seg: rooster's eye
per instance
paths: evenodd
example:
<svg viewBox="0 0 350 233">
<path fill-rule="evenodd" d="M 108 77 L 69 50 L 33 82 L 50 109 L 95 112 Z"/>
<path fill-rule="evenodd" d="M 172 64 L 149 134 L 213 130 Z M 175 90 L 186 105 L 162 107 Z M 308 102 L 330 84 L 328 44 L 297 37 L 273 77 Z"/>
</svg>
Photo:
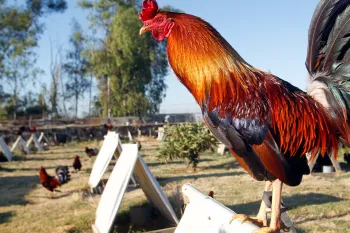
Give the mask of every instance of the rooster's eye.
<svg viewBox="0 0 350 233">
<path fill-rule="evenodd" d="M 151 24 L 147 23 L 145 25 L 146 27 L 150 25 Z"/>
<path fill-rule="evenodd" d="M 162 18 L 158 18 L 157 20 L 158 22 L 162 22 Z"/>
</svg>

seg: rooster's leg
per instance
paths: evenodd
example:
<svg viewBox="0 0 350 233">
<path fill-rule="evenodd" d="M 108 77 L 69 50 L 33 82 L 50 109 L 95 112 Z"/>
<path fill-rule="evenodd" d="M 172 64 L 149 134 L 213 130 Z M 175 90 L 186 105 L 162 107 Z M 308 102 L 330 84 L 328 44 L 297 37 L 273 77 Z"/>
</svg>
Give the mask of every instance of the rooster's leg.
<svg viewBox="0 0 350 233">
<path fill-rule="evenodd" d="M 279 233 L 282 227 L 284 231 L 288 231 L 281 223 L 281 204 L 282 186 L 282 182 L 278 179 L 273 182 L 272 200 L 271 215 L 270 227 L 266 227 L 253 231 L 253 233 Z"/>
<path fill-rule="evenodd" d="M 241 214 L 237 214 L 233 216 L 230 223 L 234 220 L 237 219 L 241 219 L 242 223 L 246 222 L 250 222 L 260 227 L 267 226 L 267 215 L 266 211 L 267 207 L 264 201 L 262 200 L 258 214 L 255 218 L 249 217 L 247 215 Z M 271 190 L 272 183 L 270 181 L 266 181 L 264 191 L 266 192 Z"/>
<path fill-rule="evenodd" d="M 261 203 L 259 211 L 257 216 L 257 220 L 258 220 L 262 222 L 263 226 L 267 226 L 267 208 L 266 204 L 264 200 L 262 200 Z M 273 184 L 269 181 L 266 181 L 265 185 L 264 192 L 268 192 L 271 191 L 272 185 Z"/>
</svg>

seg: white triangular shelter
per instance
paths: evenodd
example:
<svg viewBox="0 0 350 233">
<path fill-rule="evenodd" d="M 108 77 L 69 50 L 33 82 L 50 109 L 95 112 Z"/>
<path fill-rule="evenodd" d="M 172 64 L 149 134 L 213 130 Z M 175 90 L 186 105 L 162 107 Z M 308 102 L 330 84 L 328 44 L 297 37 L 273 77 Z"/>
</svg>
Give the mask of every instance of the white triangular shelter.
<svg viewBox="0 0 350 233">
<path fill-rule="evenodd" d="M 0 149 L 3 153 L 7 159 L 8 161 L 12 161 L 12 158 L 13 156 L 7 145 L 3 139 L 4 138 L 0 137 Z"/>
<path fill-rule="evenodd" d="M 122 151 L 122 145 L 119 136 L 120 135 L 115 132 L 111 131 L 108 131 L 107 135 L 104 136 L 104 141 L 102 146 L 97 156 L 92 169 L 89 180 L 89 184 L 92 189 L 97 187 L 101 180 L 116 150 L 117 150 L 120 155 Z M 132 180 L 134 184 L 135 186 L 136 182 L 133 176 L 132 175 Z"/>
<path fill-rule="evenodd" d="M 48 144 L 46 145 L 50 145 L 50 143 L 48 139 L 46 137 L 42 131 L 38 139 L 38 142 L 41 143 L 43 139 L 46 143 Z"/>
<path fill-rule="evenodd" d="M 186 183 L 182 188 L 183 195 L 188 198 L 189 202 L 186 206 L 184 213 L 174 233 L 244 233 L 250 233 L 254 230 L 258 229 L 258 227 L 252 223 L 246 222 L 242 223 L 240 219 L 236 219 L 230 223 L 231 219 L 236 213 L 220 203 L 208 196 L 204 194 L 191 185 Z"/>
<path fill-rule="evenodd" d="M 133 142 L 133 138 L 129 130 L 128 131 L 128 138 L 130 142 Z"/>
<path fill-rule="evenodd" d="M 103 144 L 97 156 L 92 169 L 89 180 L 89 184 L 91 188 L 96 188 L 101 180 L 117 148 L 120 154 L 121 150 L 119 135 L 116 132 L 108 131 L 107 135 L 104 136 L 104 139 Z"/>
<path fill-rule="evenodd" d="M 315 165 L 319 156 L 321 156 L 321 155 L 319 152 L 314 159 L 311 159 L 311 153 L 307 153 L 306 155 L 308 160 L 308 164 L 309 166 L 310 172 L 312 172 Z M 334 157 L 333 154 L 331 155 L 326 155 L 324 156 L 329 156 L 330 159 L 336 171 L 339 172 L 341 171 L 341 168 L 338 162 Z"/>
<path fill-rule="evenodd" d="M 29 147 L 29 146 L 33 141 L 35 145 L 39 151 L 43 151 L 42 145 L 39 143 L 38 138 L 37 138 L 35 133 L 32 133 L 31 137 L 29 139 L 26 144 L 27 147 Z"/>
<path fill-rule="evenodd" d="M 135 168 L 135 174 L 144 192 L 149 199 L 167 219 L 175 223 L 179 222 L 166 196 L 156 180 L 142 159 L 138 154 L 138 148 L 137 144 L 123 144 L 123 150 L 114 168 L 101 197 L 96 213 L 96 217 L 95 224 L 92 226 L 94 233 L 106 233 L 110 232 L 113 223 L 125 192 L 131 176 Z"/>
<path fill-rule="evenodd" d="M 141 188 L 150 202 L 170 221 L 177 224 L 180 223 L 171 205 L 170 204 L 168 199 L 160 186 L 158 182 L 153 175 L 149 168 L 140 155 L 139 154 L 136 163 L 134 173 L 138 181 Z"/>
<path fill-rule="evenodd" d="M 28 154 L 32 153 L 31 152 L 29 148 L 27 146 L 23 138 L 21 137 L 23 136 L 18 136 L 17 140 L 16 140 L 11 149 L 11 151 L 12 153 L 19 144 L 20 144 L 25 152 Z"/>
</svg>

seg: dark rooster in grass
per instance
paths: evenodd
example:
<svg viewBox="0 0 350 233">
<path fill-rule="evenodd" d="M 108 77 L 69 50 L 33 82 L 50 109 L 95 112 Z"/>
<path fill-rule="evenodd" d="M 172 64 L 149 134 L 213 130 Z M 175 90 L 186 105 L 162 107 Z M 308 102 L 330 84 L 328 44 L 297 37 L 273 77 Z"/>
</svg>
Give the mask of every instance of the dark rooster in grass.
<svg viewBox="0 0 350 233">
<path fill-rule="evenodd" d="M 74 168 L 76 172 L 81 170 L 82 166 L 80 159 L 81 158 L 77 155 L 75 155 L 73 163 L 73 168 Z"/>
<path fill-rule="evenodd" d="M 49 192 L 50 190 L 52 199 L 55 192 L 60 192 L 60 191 L 56 189 L 62 185 L 62 184 L 66 183 L 70 180 L 70 176 L 69 171 L 67 166 L 57 166 L 56 169 L 56 176 L 49 176 L 44 167 L 41 167 L 39 171 L 39 174 L 40 180 L 44 188 L 45 187 Z"/>
<path fill-rule="evenodd" d="M 85 147 L 85 152 L 89 157 L 91 160 L 91 157 L 96 156 L 98 154 L 96 149 L 90 149 L 89 147 Z"/>
<path fill-rule="evenodd" d="M 137 141 L 138 149 L 139 152 L 142 148 L 142 145 L 140 141 Z"/>
<path fill-rule="evenodd" d="M 240 218 L 265 226 L 254 232 L 277 232 L 281 229 L 285 230 L 280 215 L 282 184 L 296 186 L 301 183 L 303 175 L 310 173 L 307 156 L 312 160 L 319 154 L 323 155 L 327 153 L 336 157 L 340 142 L 348 145 L 350 141 L 349 119 L 350 109 L 350 0 L 321 0 L 316 8 L 309 30 L 309 45 L 307 55 L 306 66 L 310 76 L 307 92 L 303 91 L 270 73 L 258 69 L 247 63 L 211 25 L 198 17 L 189 14 L 169 12 L 159 9 L 155 0 L 144 0 L 139 17 L 144 24 L 140 31 L 140 35 L 150 30 L 155 39 L 160 40 L 167 38 L 167 52 L 170 64 L 179 80 L 190 91 L 201 108 L 206 125 L 219 141 L 226 145 L 243 168 L 254 178 L 259 181 L 267 181 L 266 192 L 272 187 L 272 208 L 270 225 L 268 227 L 265 208 L 261 207 L 256 220 L 243 215 L 238 215 L 233 219 Z"/>
</svg>

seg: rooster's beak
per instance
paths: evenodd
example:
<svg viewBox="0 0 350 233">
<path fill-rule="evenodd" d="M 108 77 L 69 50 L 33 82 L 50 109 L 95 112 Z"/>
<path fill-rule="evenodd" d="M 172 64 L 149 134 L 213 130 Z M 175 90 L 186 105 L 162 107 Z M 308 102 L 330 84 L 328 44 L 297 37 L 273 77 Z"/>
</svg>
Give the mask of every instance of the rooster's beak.
<svg viewBox="0 0 350 233">
<path fill-rule="evenodd" d="M 141 35 L 148 31 L 149 31 L 148 27 L 142 26 L 144 27 L 141 27 L 139 34 Z"/>
</svg>

